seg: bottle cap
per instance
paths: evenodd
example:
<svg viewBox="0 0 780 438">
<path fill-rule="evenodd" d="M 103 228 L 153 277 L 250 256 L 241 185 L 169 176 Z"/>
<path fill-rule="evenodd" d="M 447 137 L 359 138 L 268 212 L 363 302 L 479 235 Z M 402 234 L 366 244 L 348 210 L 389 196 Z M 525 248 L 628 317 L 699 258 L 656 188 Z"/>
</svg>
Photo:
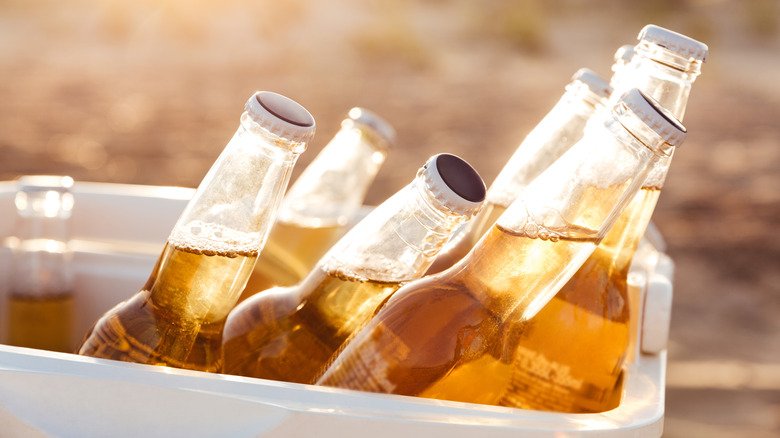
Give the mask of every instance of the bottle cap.
<svg viewBox="0 0 780 438">
<path fill-rule="evenodd" d="M 309 143 L 315 132 L 315 120 L 306 109 L 294 101 L 279 94 L 267 91 L 260 91 L 251 96 L 245 106 L 245 110 L 253 121 L 273 134 L 292 142 Z"/>
<path fill-rule="evenodd" d="M 646 25 L 640 32 L 638 36 L 638 40 L 648 42 L 657 45 L 680 55 L 685 56 L 697 61 L 706 62 L 708 54 L 708 46 L 701 42 L 670 30 L 654 25 Z"/>
<path fill-rule="evenodd" d="M 447 209 L 456 214 L 470 217 L 477 213 L 481 208 L 485 199 L 486 189 L 484 182 L 481 177 L 473 167 L 461 158 L 450 154 L 439 154 L 430 158 L 417 174 L 421 177 L 428 192 Z"/>
<path fill-rule="evenodd" d="M 342 124 L 352 122 L 366 126 L 372 130 L 385 141 L 388 147 L 392 147 L 395 143 L 396 135 L 395 131 L 391 125 L 386 121 L 373 112 L 361 107 L 355 107 L 349 110 L 349 119 L 345 120 Z"/>
<path fill-rule="evenodd" d="M 622 65 L 626 64 L 631 61 L 634 55 L 634 46 L 626 44 L 620 47 L 616 52 L 614 56 L 614 63 L 618 65 Z M 614 72 L 614 65 L 613 70 Z"/>
<path fill-rule="evenodd" d="M 680 146 L 686 137 L 687 131 L 685 127 L 666 109 L 659 105 L 655 100 L 639 90 L 635 88 L 628 91 L 621 96 L 618 106 L 623 104 L 636 116 L 667 143 L 675 147 Z"/>
<path fill-rule="evenodd" d="M 587 68 L 580 68 L 572 77 L 572 81 L 580 81 L 590 89 L 594 93 L 600 97 L 608 98 L 612 92 L 612 88 L 607 81 L 603 79 L 596 73 L 592 70 Z"/>
</svg>

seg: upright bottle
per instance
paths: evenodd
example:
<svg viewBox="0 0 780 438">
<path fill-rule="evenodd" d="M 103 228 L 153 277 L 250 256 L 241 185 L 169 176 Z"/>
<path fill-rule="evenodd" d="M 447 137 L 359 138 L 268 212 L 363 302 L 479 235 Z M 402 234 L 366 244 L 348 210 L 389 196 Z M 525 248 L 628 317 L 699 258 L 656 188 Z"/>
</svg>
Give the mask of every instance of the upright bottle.
<svg viewBox="0 0 780 438">
<path fill-rule="evenodd" d="M 219 371 L 222 328 L 228 313 L 234 306 L 252 270 L 258 255 L 264 244 L 295 162 L 315 132 L 314 119 L 304 108 L 286 97 L 270 92 L 258 92 L 248 100 L 237 131 L 203 180 L 174 227 L 150 276 L 140 292 L 111 309 L 96 322 L 86 335 L 78 351 L 82 355 L 126 361 L 207 371 Z"/>
<path fill-rule="evenodd" d="M 423 166 L 410 184 L 380 205 L 335 245 L 300 284 L 292 287 L 271 289 L 255 295 L 235 308 L 228 317 L 223 340 L 224 373 L 310 384 L 339 347 L 372 316 L 377 306 L 404 283 L 421 277 L 453 231 L 476 213 L 484 200 L 485 186 L 478 174 L 464 161 L 453 155 L 441 154 L 433 157 Z"/>
<path fill-rule="evenodd" d="M 395 141 L 395 132 L 388 123 L 375 114 L 365 109 L 356 107 L 349 110 L 349 117 L 342 122 L 341 129 L 291 186 L 283 198 L 277 219 L 239 302 L 257 292 L 276 286 L 291 286 L 300 281 L 327 251 L 344 233 L 348 224 L 362 205 L 366 193 Z"/>
<path fill-rule="evenodd" d="M 630 90 L 610 112 L 605 111 L 588 123 L 583 138 L 524 189 L 517 199 L 465 258 L 447 271 L 411 283 L 398 290 L 381 308 L 366 326 L 352 338 L 318 381 L 322 385 L 469 402 L 496 404 L 511 382 L 513 351 L 512 343 L 525 322 L 530 321 L 590 255 L 623 210 L 638 191 L 655 162 L 685 136 L 684 128 L 675 121 L 664 117 L 655 103 L 637 90 Z"/>
<path fill-rule="evenodd" d="M 65 176 L 32 175 L 20 177 L 17 181 L 17 192 L 15 197 L 16 221 L 10 282 L 8 326 L 9 334 L 8 344 L 18 346 L 72 353 L 73 289 L 72 250 L 70 246 L 70 221 L 74 200 L 71 190 L 74 179 Z"/>
<path fill-rule="evenodd" d="M 594 113 L 604 105 L 612 90 L 608 83 L 590 69 L 582 68 L 575 73 L 564 94 L 553 108 L 523 141 L 489 188 L 485 207 L 460 235 L 456 235 L 433 264 L 428 274 L 439 272 L 451 266 L 463 257 L 492 226 L 498 218 L 516 198 L 519 192 L 563 154 L 582 137 L 586 123 Z"/>
<path fill-rule="evenodd" d="M 619 401 L 621 388 L 618 384 L 631 341 L 630 332 L 630 306 L 639 305 L 628 297 L 628 272 L 636 249 L 649 223 L 671 162 L 671 153 L 658 161 L 638 193 L 594 252 L 548 305 L 518 331 L 511 388 L 499 403 L 503 405 L 532 409 L 572 412 L 598 412 L 610 409 Z M 631 59 L 621 68 L 615 69 L 612 84 L 617 89 L 624 89 L 631 83 L 644 87 L 643 91 L 659 97 L 661 106 L 667 105 L 676 111 L 668 114 L 669 118 L 681 118 L 691 84 L 700 71 L 700 64 L 706 58 L 707 48 L 699 42 L 655 26 L 648 26 L 640 32 L 637 55 L 626 56 L 631 51 L 624 47 L 616 53 L 616 66 L 620 65 L 619 59 Z M 676 59 L 677 68 L 671 68 L 663 59 Z M 694 54 L 684 63 L 678 57 Z M 651 42 L 657 47 L 650 51 Z M 646 59 L 651 54 L 655 60 Z"/>
</svg>

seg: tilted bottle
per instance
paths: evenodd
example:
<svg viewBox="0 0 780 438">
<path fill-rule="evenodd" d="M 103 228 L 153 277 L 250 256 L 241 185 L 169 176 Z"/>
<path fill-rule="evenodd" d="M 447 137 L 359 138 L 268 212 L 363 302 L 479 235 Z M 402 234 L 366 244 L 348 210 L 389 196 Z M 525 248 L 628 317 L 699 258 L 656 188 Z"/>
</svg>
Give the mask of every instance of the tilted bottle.
<svg viewBox="0 0 780 438">
<path fill-rule="evenodd" d="M 292 286 L 304 278 L 317 262 L 344 233 L 348 225 L 362 205 L 366 193 L 395 141 L 395 133 L 391 125 L 375 114 L 363 108 L 356 107 L 349 110 L 349 117 L 342 121 L 341 129 L 305 169 L 284 196 L 276 221 L 239 302 L 258 292 L 276 286 Z"/>
<path fill-rule="evenodd" d="M 590 69 L 582 68 L 574 74 L 563 95 L 553 108 L 527 136 L 516 150 L 489 188 L 485 207 L 467 226 L 460 235 L 456 235 L 433 264 L 428 274 L 439 272 L 451 266 L 463 257 L 492 226 L 498 218 L 516 198 L 519 192 L 563 154 L 582 137 L 586 123 L 594 113 L 604 105 L 612 90 L 608 83 Z"/>
<path fill-rule="evenodd" d="M 464 161 L 454 155 L 440 154 L 431 158 L 410 184 L 383 203 L 359 223 L 332 248 L 301 283 L 291 287 L 271 289 L 255 295 L 237 306 L 228 316 L 223 341 L 224 373 L 310 384 L 346 339 L 363 325 L 373 314 L 378 305 L 403 284 L 422 276 L 444 243 L 455 229 L 473 216 L 482 205 L 486 188 L 478 174 Z"/>
<path fill-rule="evenodd" d="M 15 198 L 16 220 L 8 300 L 8 344 L 18 346 L 65 352 L 72 352 L 73 294 L 73 277 L 70 221 L 74 202 L 72 191 L 73 179 L 67 176 L 43 175 L 28 175 L 17 179 L 17 192 Z"/>
<path fill-rule="evenodd" d="M 598 412 L 611 409 L 620 398 L 619 381 L 632 339 L 630 335 L 630 307 L 637 305 L 628 294 L 628 272 L 636 249 L 649 223 L 671 162 L 670 153 L 658 161 L 638 193 L 594 252 L 544 309 L 518 331 L 511 389 L 499 403 L 503 405 L 532 409 L 572 412 Z M 657 96 L 677 113 L 669 111 L 668 118 L 681 118 L 693 79 L 698 75 L 701 62 L 706 58 L 707 47 L 694 40 L 655 26 L 648 26 L 641 31 L 638 54 L 629 58 L 626 53 L 635 52 L 623 46 L 616 54 L 616 66 L 620 65 L 617 59 L 631 59 L 622 68 L 616 69 L 611 83 L 618 91 L 632 84 L 641 86 L 648 95 Z M 673 70 L 664 62 L 665 58 L 678 59 Z M 693 53 L 686 63 L 678 58 Z M 646 59 L 651 53 L 656 61 Z M 651 43 L 659 46 L 649 50 Z"/>
<path fill-rule="evenodd" d="M 525 188 L 510 207 L 464 259 L 446 271 L 408 284 L 393 294 L 363 329 L 354 336 L 320 378 L 318 384 L 364 390 L 469 402 L 495 404 L 505 395 L 511 379 L 514 341 L 524 322 L 531 320 L 589 256 L 642 185 L 652 167 L 684 134 L 684 127 L 662 116 L 656 104 L 636 90 L 630 90 L 610 112 L 605 111 L 588 123 L 583 138 Z"/>
<path fill-rule="evenodd" d="M 303 152 L 315 129 L 314 119 L 304 108 L 286 97 L 270 92 L 258 92 L 248 100 L 237 131 L 207 174 L 175 225 L 149 278 L 141 290 L 128 300 L 119 304 L 102 316 L 87 333 L 79 349 L 79 354 L 102 358 L 207 371 L 219 371 L 222 328 L 229 311 L 234 307 L 266 239 L 297 157 Z"/>
</svg>

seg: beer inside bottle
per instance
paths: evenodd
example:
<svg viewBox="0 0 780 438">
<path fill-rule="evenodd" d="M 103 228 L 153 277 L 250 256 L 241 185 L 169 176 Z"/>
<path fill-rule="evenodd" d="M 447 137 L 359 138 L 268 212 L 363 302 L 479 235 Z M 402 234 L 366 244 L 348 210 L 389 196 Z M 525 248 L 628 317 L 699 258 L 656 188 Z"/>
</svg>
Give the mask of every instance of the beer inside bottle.
<svg viewBox="0 0 780 438">
<path fill-rule="evenodd" d="M 81 354 L 102 358 L 215 372 L 219 369 L 219 350 L 221 343 L 221 330 L 227 313 L 234 304 L 240 289 L 231 284 L 234 278 L 247 278 L 256 260 L 257 252 L 246 252 L 214 247 L 193 247 L 184 243 L 169 243 L 165 247 L 151 277 L 141 292 L 100 319 L 88 335 L 80 350 Z"/>
<path fill-rule="evenodd" d="M 644 186 L 638 193 L 600 244 L 575 274 L 539 313 L 512 332 L 510 344 L 514 350 L 512 375 L 509 388 L 498 404 L 519 408 L 568 412 L 599 412 L 611 409 L 619 397 L 614 397 L 629 343 L 630 305 L 627 282 L 632 256 L 650 219 L 661 188 Z"/>
<path fill-rule="evenodd" d="M 73 300 L 72 291 L 67 291 L 63 294 L 32 297 L 28 295 L 10 293 L 9 298 L 9 335 L 8 344 L 53 351 L 72 352 L 71 328 L 73 324 Z"/>
<path fill-rule="evenodd" d="M 291 288 L 296 291 L 287 291 L 283 288 L 273 288 L 258 295 L 244 311 L 232 316 L 227 326 L 223 346 L 223 354 L 225 358 L 224 373 L 301 383 L 309 383 L 346 339 L 372 315 L 378 305 L 391 293 L 400 287 L 400 282 L 383 282 L 332 271 L 326 272 L 317 268 L 300 284 Z M 305 301 L 301 296 L 302 291 L 308 293 Z M 255 344 L 262 339 L 262 349 Z"/>
</svg>

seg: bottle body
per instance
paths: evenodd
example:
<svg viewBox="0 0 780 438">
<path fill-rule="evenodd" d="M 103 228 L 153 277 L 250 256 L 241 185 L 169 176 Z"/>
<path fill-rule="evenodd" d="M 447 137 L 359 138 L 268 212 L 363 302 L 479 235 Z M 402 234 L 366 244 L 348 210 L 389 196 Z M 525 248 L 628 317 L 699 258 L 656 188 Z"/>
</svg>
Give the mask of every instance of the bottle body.
<svg viewBox="0 0 780 438">
<path fill-rule="evenodd" d="M 215 372 L 221 369 L 221 335 L 225 320 L 244 287 L 265 241 L 294 164 L 314 129 L 314 121 L 305 109 L 288 99 L 273 93 L 260 92 L 251 97 L 236 133 L 211 168 L 177 222 L 147 282 L 135 296 L 111 309 L 92 326 L 79 347 L 79 354 L 103 358 Z M 286 118 L 278 116 L 289 111 Z"/>
<path fill-rule="evenodd" d="M 73 206 L 72 177 L 32 175 L 19 178 L 15 202 L 17 216 L 14 235 L 11 239 L 13 253 L 8 301 L 8 344 L 18 346 L 64 352 L 72 352 L 73 292 L 72 251 L 70 247 L 70 229 L 69 222 Z"/>
<path fill-rule="evenodd" d="M 628 297 L 628 273 L 633 254 L 649 221 L 661 188 L 644 186 L 632 201 L 602 241 L 582 266 L 541 311 L 513 333 L 515 337 L 510 343 L 514 351 L 511 383 L 498 404 L 519 408 L 579 413 L 607 411 L 620 397 L 615 397 L 630 338 L 630 306 L 635 305 Z M 548 396 L 551 391 L 556 397 Z"/>
<path fill-rule="evenodd" d="M 352 275 L 315 268 L 300 284 L 286 288 L 278 287 L 267 290 L 252 297 L 231 314 L 226 325 L 222 352 L 225 364 L 223 373 L 300 383 L 312 383 L 312 379 L 320 373 L 322 368 L 348 337 L 369 319 L 378 305 L 400 286 L 400 282 L 383 282 Z"/>
<path fill-rule="evenodd" d="M 231 374 L 311 384 L 342 344 L 370 319 L 379 305 L 403 284 L 421 276 L 453 231 L 473 214 L 484 198 L 484 184 L 477 174 L 469 167 L 473 173 L 466 185 L 479 185 L 480 198 L 477 202 L 467 201 L 465 207 L 459 207 L 455 198 L 460 195 L 429 181 L 427 175 L 437 169 L 446 177 L 458 178 L 467 164 L 458 158 L 455 162 L 438 155 L 429 160 L 413 182 L 380 205 L 336 244 L 300 284 L 285 288 L 277 287 L 256 294 L 237 306 L 228 316 L 223 343 L 224 371 Z"/>
<path fill-rule="evenodd" d="M 283 200 L 277 220 L 272 229 L 267 243 L 260 255 L 254 270 L 239 301 L 244 300 L 255 293 L 276 286 L 291 286 L 302 280 L 314 267 L 327 250 L 343 236 L 349 223 L 361 206 L 367 190 L 384 162 L 393 139 L 392 128 L 372 113 L 360 108 L 353 108 L 350 112 L 350 117 L 342 122 L 342 128 L 305 170 L 292 186 Z M 364 122 L 371 122 L 391 132 L 385 136 Z"/>
<path fill-rule="evenodd" d="M 227 296 L 214 303 L 214 310 L 206 303 L 214 300 L 212 296 L 215 291 L 224 290 L 224 284 L 215 284 L 215 279 L 224 283 L 228 278 L 247 278 L 258 253 L 230 253 L 222 251 L 206 251 L 174 245 L 169 242 L 165 247 L 148 281 L 141 291 L 129 300 L 118 305 L 99 319 L 87 334 L 80 348 L 79 354 L 102 358 L 214 372 L 219 371 L 222 327 L 227 314 L 225 307 L 232 306 L 239 290 L 233 289 L 233 297 Z"/>
</svg>

